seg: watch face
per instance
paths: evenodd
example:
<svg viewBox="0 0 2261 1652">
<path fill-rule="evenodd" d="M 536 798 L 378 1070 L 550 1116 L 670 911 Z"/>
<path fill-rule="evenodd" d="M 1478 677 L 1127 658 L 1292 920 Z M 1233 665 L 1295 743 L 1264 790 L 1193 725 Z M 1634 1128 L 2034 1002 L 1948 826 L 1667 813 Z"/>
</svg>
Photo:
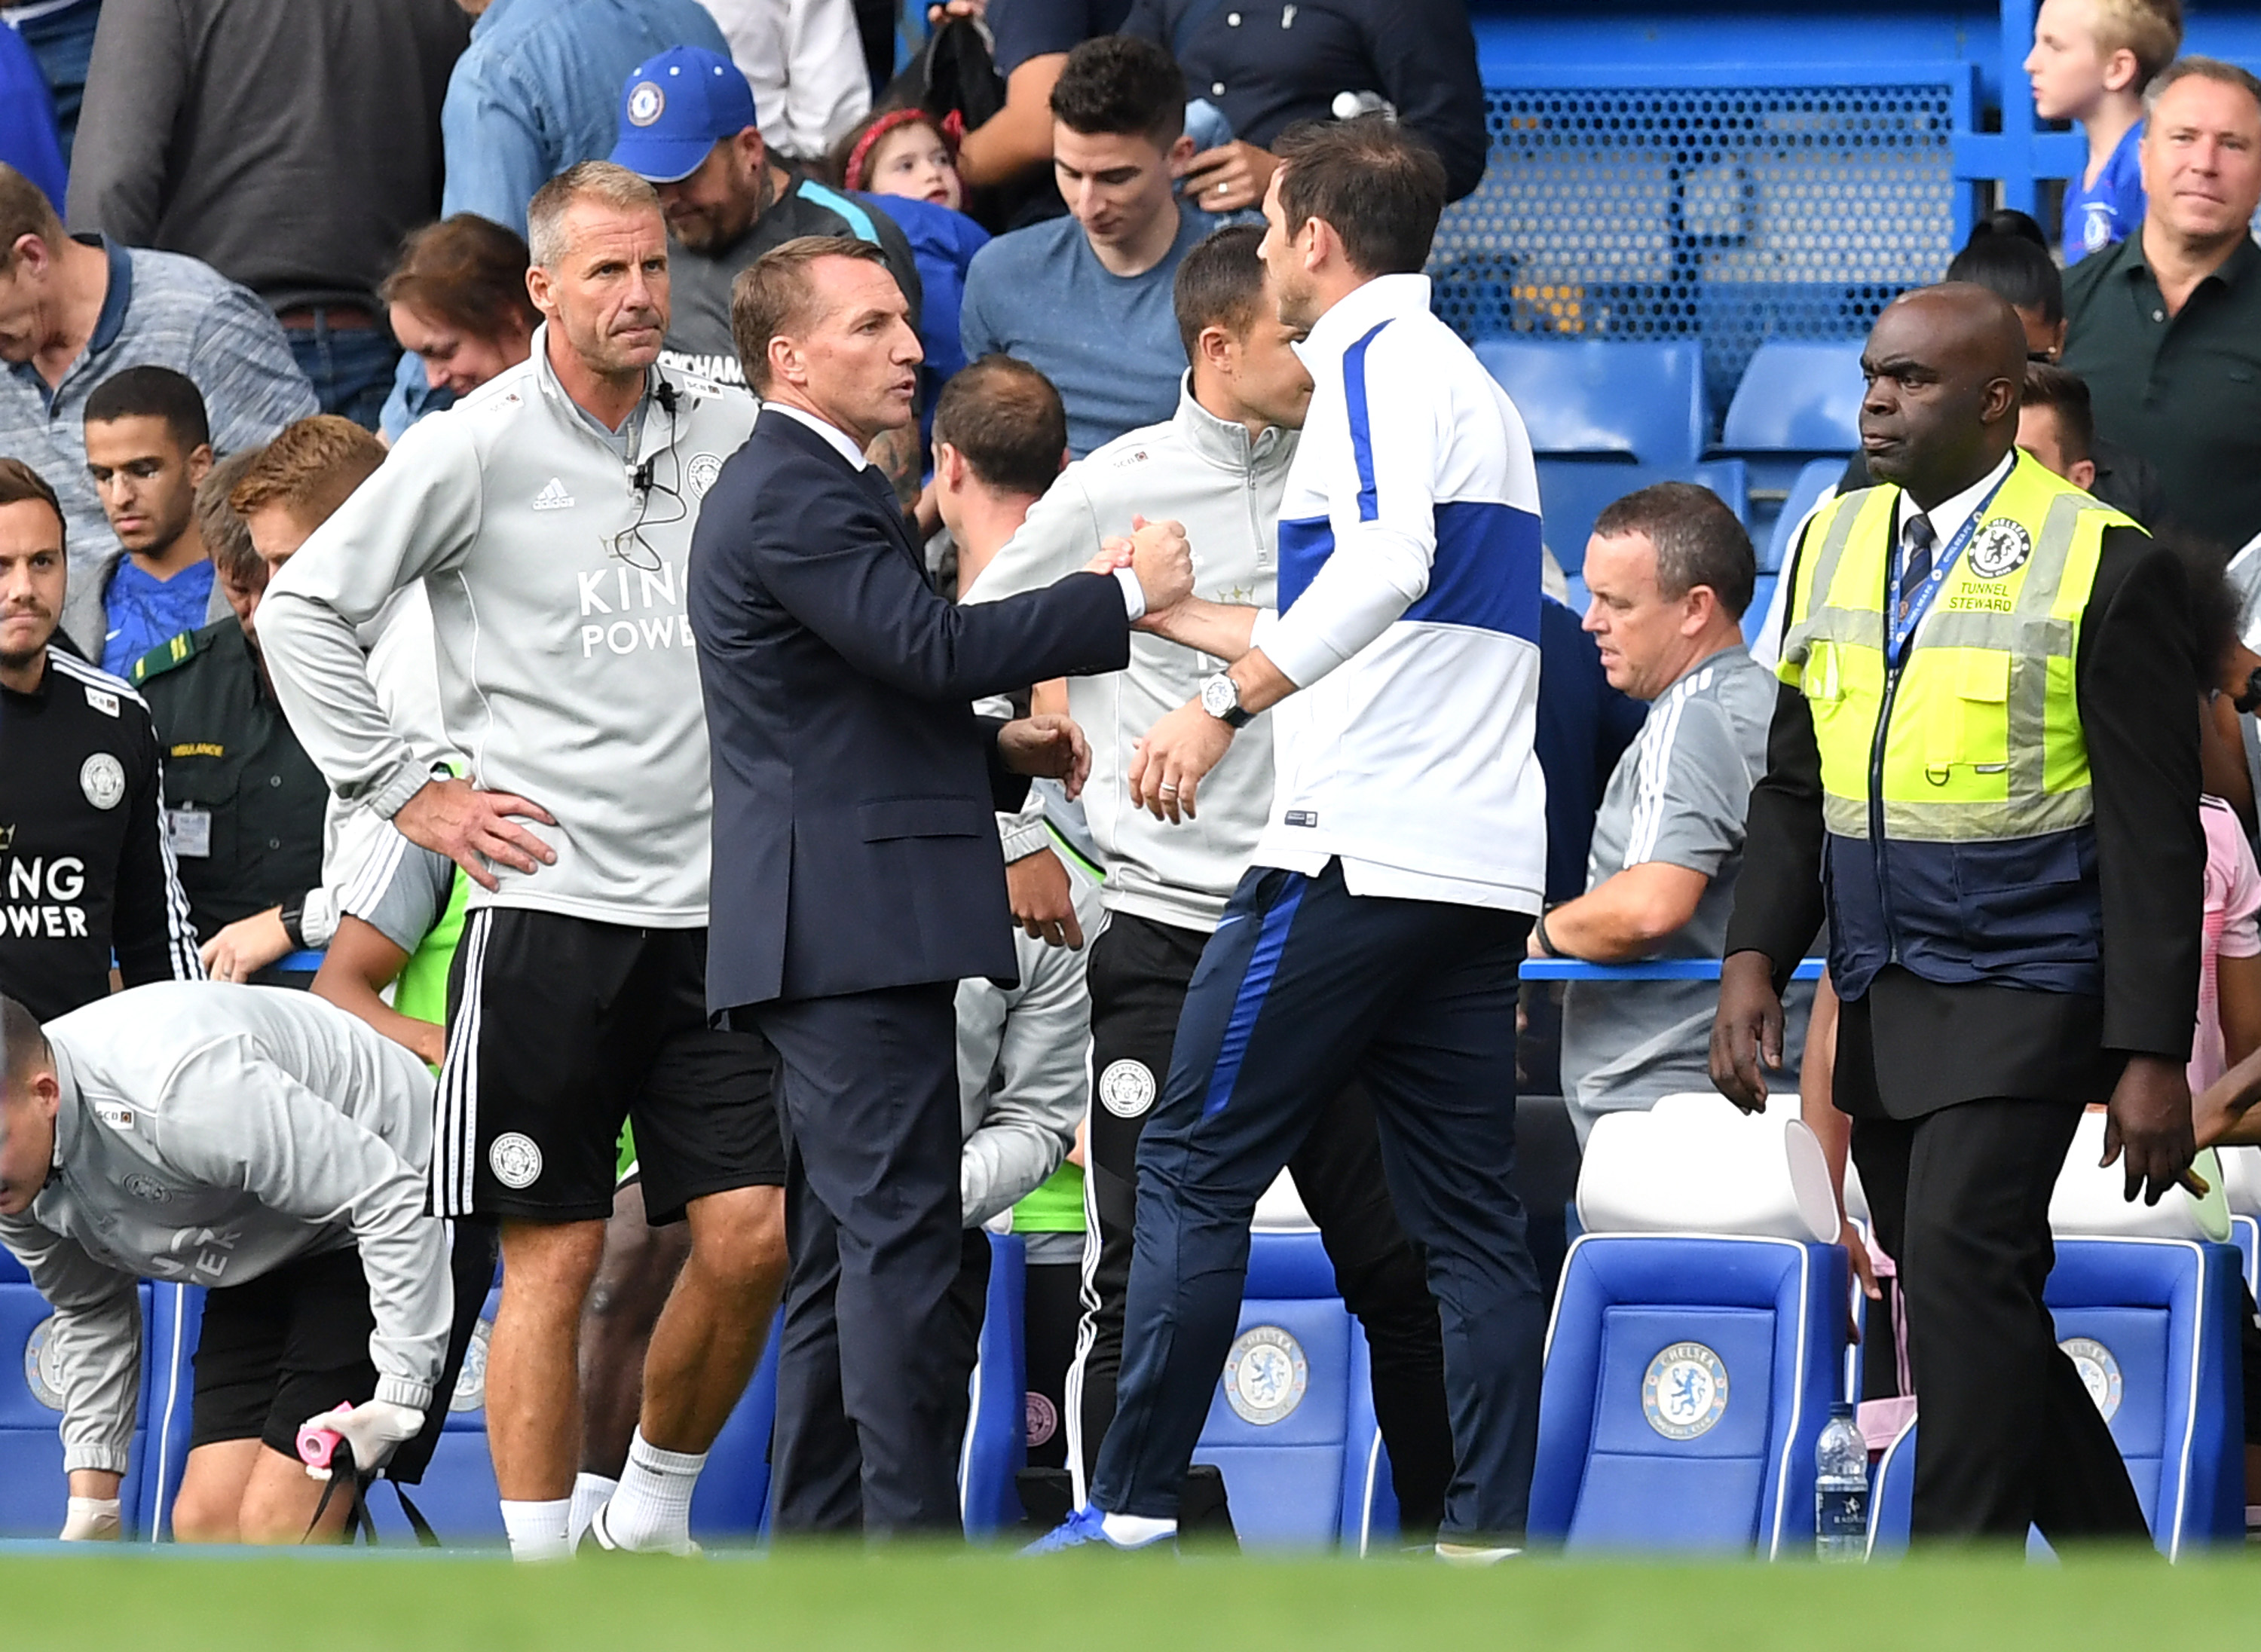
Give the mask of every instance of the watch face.
<svg viewBox="0 0 2261 1652">
<path fill-rule="evenodd" d="M 1204 685 L 1202 696 L 1204 710 L 1212 716 L 1222 718 L 1237 707 L 1238 698 L 1234 682 L 1228 677 L 1222 675 L 1210 679 Z"/>
</svg>

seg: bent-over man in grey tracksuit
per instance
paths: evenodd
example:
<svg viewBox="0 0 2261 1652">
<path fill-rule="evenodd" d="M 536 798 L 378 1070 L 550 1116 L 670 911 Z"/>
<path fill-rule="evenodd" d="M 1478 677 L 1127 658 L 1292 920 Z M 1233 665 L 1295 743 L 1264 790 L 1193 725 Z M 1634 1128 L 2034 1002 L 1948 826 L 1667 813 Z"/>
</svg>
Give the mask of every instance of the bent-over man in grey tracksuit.
<svg viewBox="0 0 2261 1652">
<path fill-rule="evenodd" d="M 414 1055 L 330 1004 L 302 993 L 205 982 L 162 982 L 130 989 L 41 1024 L 12 999 L 0 1002 L 0 1238 L 54 1310 L 47 1347 L 64 1407 L 61 1430 L 70 1498 L 65 1539 L 115 1537 L 142 1371 L 139 1279 L 205 1287 L 188 1461 L 172 1519 L 183 1541 L 296 1541 L 307 1535 L 320 1493 L 294 1451 L 299 1425 L 345 1404 L 351 1411 L 328 1420 L 367 1471 L 406 1448 L 395 1477 L 420 1476 L 462 1352 L 445 1226 L 424 1211 L 434 1112 L 432 1077 Z M 324 1516 L 332 1529 L 342 1525 L 349 1499 L 336 1498 Z M 476 1275 L 481 1247 L 466 1239 L 457 1248 Z M 484 1282 L 468 1279 L 474 1312 Z"/>
</svg>

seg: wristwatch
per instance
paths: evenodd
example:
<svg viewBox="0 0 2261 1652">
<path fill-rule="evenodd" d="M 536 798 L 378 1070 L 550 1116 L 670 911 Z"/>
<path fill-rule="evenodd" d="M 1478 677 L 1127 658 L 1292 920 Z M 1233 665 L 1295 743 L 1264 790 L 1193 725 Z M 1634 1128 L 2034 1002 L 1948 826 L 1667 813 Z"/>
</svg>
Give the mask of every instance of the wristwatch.
<svg viewBox="0 0 2261 1652">
<path fill-rule="evenodd" d="M 1205 680 L 1201 692 L 1201 703 L 1204 711 L 1234 730 L 1243 728 L 1253 720 L 1253 714 L 1241 707 L 1239 685 L 1227 673 L 1220 673 Z"/>
</svg>

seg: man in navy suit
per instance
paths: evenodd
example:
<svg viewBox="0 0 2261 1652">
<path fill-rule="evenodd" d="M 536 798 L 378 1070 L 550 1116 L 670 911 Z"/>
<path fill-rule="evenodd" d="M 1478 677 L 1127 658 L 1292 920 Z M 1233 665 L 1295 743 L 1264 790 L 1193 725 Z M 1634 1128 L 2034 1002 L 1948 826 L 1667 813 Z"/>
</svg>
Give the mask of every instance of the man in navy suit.
<svg viewBox="0 0 2261 1652">
<path fill-rule="evenodd" d="M 1089 752 L 1065 717 L 982 725 L 972 700 L 1060 675 L 1122 670 L 1132 624 L 1179 601 L 1191 587 L 1190 554 L 1175 523 L 1145 528 L 1088 571 L 996 605 L 954 607 L 930 586 L 919 546 L 887 484 L 861 456 L 876 435 L 910 421 L 921 353 L 906 300 L 872 245 L 810 237 L 772 250 L 739 278 L 733 298 L 733 338 L 764 407 L 746 445 L 723 465 L 703 504 L 691 556 L 689 610 L 701 669 L 713 758 L 714 889 L 708 962 L 710 1006 L 778 1049 L 791 1146 L 787 1182 L 788 1280 L 774 1461 L 777 1530 L 897 1532 L 953 1526 L 958 1519 L 947 1381 L 933 1360 L 959 1256 L 959 1123 L 952 1005 L 958 979 L 1016 975 L 994 808 L 1015 806 L 1034 772 L 1081 780 Z M 854 1427 L 861 1469 L 840 1448 L 842 1416 Z"/>
</svg>

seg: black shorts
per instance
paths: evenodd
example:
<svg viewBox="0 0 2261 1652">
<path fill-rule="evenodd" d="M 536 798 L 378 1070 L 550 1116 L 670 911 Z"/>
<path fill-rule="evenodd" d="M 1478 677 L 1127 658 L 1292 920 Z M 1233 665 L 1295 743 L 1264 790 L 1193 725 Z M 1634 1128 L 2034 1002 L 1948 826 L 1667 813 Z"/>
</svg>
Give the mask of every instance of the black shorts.
<svg viewBox="0 0 2261 1652">
<path fill-rule="evenodd" d="M 301 1423 L 342 1403 L 358 1404 L 373 1397 L 379 1380 L 369 1350 L 375 1326 L 366 1274 L 357 1247 L 298 1258 L 248 1282 L 206 1291 L 195 1363 L 190 1447 L 251 1438 L 293 1459 Z M 427 1408 L 426 1427 L 418 1439 L 400 1445 L 386 1470 L 390 1478 L 415 1484 L 434 1449 L 495 1270 L 495 1235 L 491 1225 L 457 1223 L 451 1235 L 449 1266 L 454 1299 L 450 1339 L 434 1403 Z"/>
<path fill-rule="evenodd" d="M 374 1325 L 365 1274 L 357 1248 L 348 1248 L 294 1260 L 249 1282 L 207 1290 L 194 1367 L 190 1447 L 254 1438 L 295 1459 L 297 1430 L 304 1420 L 343 1403 L 358 1404 L 373 1398 L 378 1378 L 369 1352 Z"/>
<path fill-rule="evenodd" d="M 692 1199 L 746 1186 L 783 1186 L 786 1163 L 770 1052 L 757 1036 L 709 1026 L 705 999 L 706 930 L 647 930 L 544 912 L 483 907 L 468 919 L 450 970 L 449 1048 L 441 1076 L 432 1173 L 433 1208 L 437 1214 L 559 1221 L 604 1220 L 613 1210 L 621 1122 L 632 1118 L 650 1223 L 678 1221 Z"/>
</svg>

